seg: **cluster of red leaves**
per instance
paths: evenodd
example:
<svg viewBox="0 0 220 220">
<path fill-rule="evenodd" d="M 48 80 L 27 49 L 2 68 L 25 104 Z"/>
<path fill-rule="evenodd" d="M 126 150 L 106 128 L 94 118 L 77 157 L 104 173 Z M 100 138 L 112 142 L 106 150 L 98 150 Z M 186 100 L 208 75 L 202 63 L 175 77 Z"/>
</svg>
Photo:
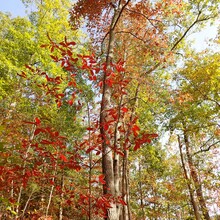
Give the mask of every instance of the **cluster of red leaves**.
<svg viewBox="0 0 220 220">
<path fill-rule="evenodd" d="M 75 150 L 68 151 L 65 145 L 66 138 L 62 136 L 56 131 L 50 128 L 41 126 L 40 118 L 36 118 L 34 122 L 29 122 L 25 121 L 24 123 L 36 126 L 33 136 L 37 138 L 37 142 L 29 141 L 24 142 L 21 154 L 25 152 L 29 147 L 33 148 L 35 153 L 39 157 L 32 159 L 33 155 L 28 154 L 28 158 L 23 158 L 29 163 L 34 163 L 34 169 L 29 169 L 25 168 L 25 172 L 23 176 L 20 173 L 20 178 L 23 179 L 23 186 L 26 186 L 29 180 L 40 176 L 51 180 L 52 177 L 50 173 L 45 174 L 41 173 L 39 167 L 44 166 L 44 160 L 38 158 L 43 158 L 47 160 L 47 169 L 52 170 L 57 166 L 61 170 L 67 168 L 79 171 L 83 165 L 78 162 L 82 159 L 79 152 L 84 151 L 87 155 L 95 151 L 97 156 L 102 153 L 102 139 L 99 128 L 102 126 L 109 135 L 108 143 L 112 151 L 124 157 L 124 151 L 129 149 L 134 143 L 134 150 L 139 149 L 144 143 L 150 143 L 153 138 L 158 136 L 155 134 L 147 134 L 141 131 L 137 122 L 137 117 L 128 121 L 132 112 L 128 103 L 122 103 L 106 110 L 106 119 L 104 124 L 100 124 L 97 119 L 86 129 L 90 136 L 90 141 L 87 136 L 83 142 L 77 144 L 74 148 Z M 58 51 L 59 57 L 51 55 L 53 61 L 59 63 L 62 68 L 70 74 L 65 78 L 58 76 L 52 77 L 46 73 L 28 66 L 26 66 L 30 72 L 41 77 L 45 77 L 46 83 L 42 83 L 38 86 L 42 88 L 47 94 L 55 98 L 58 108 L 62 106 L 64 99 L 68 99 L 67 103 L 72 106 L 77 98 L 77 95 L 82 92 L 78 87 L 76 78 L 79 74 L 83 74 L 87 81 L 92 82 L 96 90 L 102 91 L 104 84 L 112 89 L 112 97 L 115 103 L 119 103 L 123 96 L 127 94 L 127 88 L 131 80 L 129 77 L 125 76 L 124 61 L 120 60 L 118 62 L 110 64 L 110 68 L 107 69 L 106 63 L 101 64 L 96 60 L 94 55 L 76 55 L 72 52 L 76 42 L 68 42 L 67 39 L 59 43 L 55 43 L 50 38 L 50 44 L 41 47 L 49 47 L 51 52 Z M 101 217 L 105 217 L 108 209 L 111 208 L 111 203 L 118 203 L 122 205 L 127 205 L 122 198 L 114 198 L 110 195 L 95 197 L 91 195 L 81 193 L 78 202 L 82 207 L 83 214 L 88 215 L 88 206 L 89 200 L 93 205 L 93 212 Z M 100 185 L 106 185 L 105 176 L 102 174 L 92 179 L 91 184 Z M 60 93 L 59 84 L 66 84 L 66 88 L 72 88 L 73 93 L 69 94 Z M 116 129 L 120 134 L 120 140 L 113 141 Z M 55 186 L 57 193 L 63 193 L 59 186 Z M 105 82 L 100 76 L 104 71 L 106 74 Z M 66 203 L 72 205 L 72 199 L 68 198 Z M 26 78 L 27 74 L 23 72 L 20 76 Z M 54 181 L 50 181 L 50 184 L 55 185 Z M 48 146 L 50 146 L 50 150 L 47 150 Z M 97 160 L 92 162 L 96 164 Z M 51 153 L 51 146 L 53 150 Z"/>
<path fill-rule="evenodd" d="M 85 76 L 88 81 L 94 81 L 100 90 L 101 91 L 104 84 L 109 86 L 112 90 L 113 96 L 118 103 L 122 96 L 127 94 L 126 90 L 131 80 L 129 77 L 125 77 L 124 72 L 124 61 L 120 60 L 118 62 L 109 64 L 111 67 L 107 69 L 106 63 L 99 64 L 96 59 L 94 55 L 81 55 L 77 54 L 77 59 L 72 51 L 74 45 L 75 47 L 75 42 L 68 42 L 66 39 L 62 42 L 56 44 L 50 39 L 51 44 L 46 46 L 51 47 L 51 53 L 56 49 L 61 52 L 61 57 L 52 58 L 56 62 L 60 62 L 62 67 L 71 72 L 70 78 L 66 86 L 72 86 L 76 88 L 68 102 L 69 105 L 71 106 L 77 94 L 82 91 L 77 90 L 76 79 L 78 70 L 82 70 L 87 73 Z M 126 116 L 130 113 L 129 106 L 122 105 L 124 106 L 114 107 L 107 110 L 109 120 L 106 120 L 104 125 L 99 125 L 96 120 L 95 126 L 91 128 L 87 128 L 88 131 L 92 131 L 92 134 L 95 134 L 99 128 L 99 126 L 103 126 L 105 130 L 109 130 L 109 133 L 112 133 L 112 139 L 114 134 L 112 129 L 117 121 L 123 121 Z M 120 127 L 119 130 L 121 134 L 125 136 L 126 130 L 131 130 L 130 134 L 133 134 L 135 140 L 135 144 L 134 151 L 141 147 L 144 143 L 150 143 L 152 139 L 158 136 L 155 134 L 147 134 L 143 133 L 139 136 L 140 129 L 136 123 L 137 119 L 136 116 L 125 128 Z M 57 98 L 58 107 L 62 106 L 61 105 L 64 94 L 58 94 L 54 96 Z M 86 150 L 86 153 L 90 153 L 92 150 L 96 150 L 99 155 L 101 149 L 95 149 L 98 148 L 94 145 Z M 101 72 L 106 72 L 107 77 L 104 82 L 98 77 Z M 114 149 L 123 156 L 123 153 L 119 150 Z M 99 146 L 100 143 L 95 145 L 97 146 Z"/>
<path fill-rule="evenodd" d="M 71 169 L 78 171 L 82 168 L 79 162 L 80 157 L 81 157 L 77 150 L 73 150 L 69 151 L 65 145 L 66 137 L 60 135 L 58 131 L 55 131 L 47 127 L 45 128 L 41 126 L 41 122 L 39 118 L 35 118 L 34 122 L 28 121 L 24 121 L 25 124 L 30 124 L 33 126 L 35 126 L 32 139 L 24 139 L 21 144 L 21 147 L 14 152 L 15 156 L 10 154 L 7 158 L 11 163 L 4 166 L 0 166 L 0 190 L 10 190 L 10 186 L 13 185 L 14 191 L 19 191 L 20 186 L 26 187 L 29 182 L 34 182 L 40 185 L 44 181 L 51 180 L 53 177 L 52 171 L 58 167 L 61 171 L 66 168 Z M 21 162 L 19 163 L 13 163 L 13 159 L 18 155 L 20 156 Z M 47 171 L 43 171 L 43 167 L 47 167 Z M 55 183 L 50 181 L 50 184 L 54 185 Z"/>
</svg>

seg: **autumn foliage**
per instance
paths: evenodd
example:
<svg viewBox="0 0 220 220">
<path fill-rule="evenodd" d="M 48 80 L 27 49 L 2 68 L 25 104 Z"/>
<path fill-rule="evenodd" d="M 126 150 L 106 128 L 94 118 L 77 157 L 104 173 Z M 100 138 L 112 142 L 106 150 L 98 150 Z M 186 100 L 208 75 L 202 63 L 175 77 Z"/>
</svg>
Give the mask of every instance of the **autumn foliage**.
<svg viewBox="0 0 220 220">
<path fill-rule="evenodd" d="M 144 0 L 137 1 L 127 0 L 110 1 L 106 0 L 87 1 L 81 0 L 75 2 L 69 10 L 69 22 L 75 37 L 69 36 L 55 36 L 63 27 L 57 32 L 44 31 L 45 39 L 39 39 L 38 45 L 33 50 L 40 51 L 40 55 L 31 52 L 29 62 L 21 62 L 21 68 L 12 75 L 14 84 L 4 76 L 4 80 L 9 86 L 2 89 L 9 96 L 12 87 L 15 91 L 2 105 L 3 115 L 0 128 L 0 202 L 0 218 L 7 219 L 104 219 L 108 220 L 153 219 L 202 218 L 210 220 L 209 205 L 213 205 L 212 198 L 219 199 L 215 196 L 217 183 L 213 183 L 212 190 L 204 178 L 206 173 L 211 182 L 218 167 L 213 165 L 213 160 L 208 160 L 204 170 L 199 162 L 204 160 L 204 152 L 215 152 L 218 143 L 219 133 L 216 117 L 219 104 L 217 97 L 216 81 L 219 68 L 217 64 L 208 65 L 205 56 L 200 68 L 191 69 L 197 59 L 193 57 L 188 58 L 188 48 L 183 41 L 195 25 L 213 18 L 215 10 L 205 1 L 200 3 L 173 0 L 152 2 Z M 32 14 L 31 21 L 38 29 L 45 16 L 59 18 L 59 8 L 54 8 L 49 0 L 37 4 L 39 12 Z M 176 65 L 179 61 L 187 63 L 185 69 L 177 71 Z M 89 41 L 82 39 L 81 31 L 87 31 Z M 203 186 L 209 196 L 206 202 Z M 32 40 L 39 37 L 35 30 Z M 165 135 L 169 135 L 169 141 L 164 141 Z M 213 59 L 217 60 L 217 55 L 213 55 Z M 196 78 L 199 71 L 201 78 Z M 208 175 L 205 168 L 210 168 Z M 204 77 L 203 69 L 207 70 Z"/>
</svg>

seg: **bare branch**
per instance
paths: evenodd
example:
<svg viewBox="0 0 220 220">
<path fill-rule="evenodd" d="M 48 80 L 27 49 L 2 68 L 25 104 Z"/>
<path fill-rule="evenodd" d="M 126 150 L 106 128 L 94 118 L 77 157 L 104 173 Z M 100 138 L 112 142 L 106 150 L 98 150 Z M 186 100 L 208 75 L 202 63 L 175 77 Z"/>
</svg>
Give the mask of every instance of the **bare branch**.
<svg viewBox="0 0 220 220">
<path fill-rule="evenodd" d="M 209 151 L 211 148 L 212 147 L 219 143 L 220 141 L 220 140 L 218 141 L 217 141 L 214 143 L 210 145 L 206 148 L 205 149 L 201 149 L 201 150 L 194 153 L 193 156 L 194 156 L 200 153 Z"/>
<path fill-rule="evenodd" d="M 198 23 L 201 22 L 206 21 L 212 18 L 215 18 L 215 16 L 211 16 L 199 19 L 200 15 L 201 15 L 202 11 L 199 11 L 195 21 L 190 25 L 179 39 L 173 46 L 171 49 L 172 52 L 185 37 L 190 30 Z"/>
</svg>

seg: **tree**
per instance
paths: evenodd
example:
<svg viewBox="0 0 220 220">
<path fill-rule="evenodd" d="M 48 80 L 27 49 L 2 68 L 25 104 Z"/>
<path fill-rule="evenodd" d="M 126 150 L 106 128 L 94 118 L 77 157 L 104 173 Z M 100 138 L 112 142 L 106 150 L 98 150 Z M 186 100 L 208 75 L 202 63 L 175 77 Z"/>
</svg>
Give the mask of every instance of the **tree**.
<svg viewBox="0 0 220 220">
<path fill-rule="evenodd" d="M 183 140 L 186 151 L 192 147 L 188 146 L 189 140 L 198 141 L 189 131 L 189 127 L 196 128 L 200 123 L 196 116 L 197 109 L 190 109 L 184 101 L 190 101 L 191 96 L 186 91 L 191 88 L 187 83 L 182 87 L 178 84 L 179 90 L 175 92 L 169 84 L 166 71 L 172 71 L 173 62 L 178 62 L 180 52 L 184 57 L 184 38 L 195 26 L 216 16 L 216 9 L 205 1 L 194 2 L 164 1 L 153 2 L 124 0 L 110 1 L 76 1 L 70 11 L 70 22 L 74 30 L 79 30 L 83 21 L 91 39 L 90 52 L 83 51 L 79 42 L 66 34 L 59 34 L 63 27 L 57 19 L 63 17 L 66 22 L 67 15 L 57 7 L 63 2 L 45 1 L 34 1 L 39 11 L 31 13 L 30 20 L 37 28 L 33 36 L 41 44 L 40 54 L 35 52 L 25 70 L 20 71 L 18 80 L 24 87 L 20 93 L 23 97 L 24 103 L 18 111 L 22 112 L 24 108 L 37 110 L 34 115 L 20 116 L 23 120 L 18 120 L 21 125 L 19 140 L 22 144 L 13 146 L 13 153 L 8 154 L 9 148 L 3 154 L 3 160 L 6 164 L 0 168 L 5 180 L 0 185 L 2 190 L 6 189 L 3 199 L 10 208 L 12 214 L 23 216 L 28 215 L 27 210 L 30 210 L 29 218 L 40 217 L 69 218 L 74 216 L 74 219 L 95 219 L 102 218 L 111 220 L 153 217 L 173 218 L 181 216 L 177 211 L 180 206 L 183 214 L 188 203 L 183 201 L 186 197 L 186 185 L 181 186 L 183 179 L 179 177 L 179 166 L 172 169 L 167 164 L 166 157 L 176 160 L 174 156 L 164 154 L 155 140 L 161 131 L 160 122 L 169 120 L 173 130 L 182 129 L 184 135 L 179 140 L 181 149 Z M 194 185 L 190 183 L 191 202 L 194 198 L 194 188 L 201 193 L 195 172 L 196 166 L 191 154 L 188 150 L 186 159 L 182 157 L 182 164 L 186 161 L 191 169 L 191 175 Z M 133 200 L 139 202 L 129 184 L 134 186 L 141 198 L 141 211 L 139 214 Z M 204 216 L 209 216 L 200 194 L 198 198 Z M 176 200 L 170 195 L 169 190 L 174 190 L 181 201 L 175 206 Z M 41 21 L 45 19 L 56 25 L 51 29 Z M 210 114 L 217 111 L 211 108 L 205 113 Z M 51 31 L 44 39 L 46 27 Z M 177 193 L 180 188 L 184 190 L 182 194 Z M 75 124 L 70 126 L 71 117 Z M 159 187 L 158 181 L 162 183 L 164 187 Z M 172 171 L 166 173 L 164 167 Z M 149 176 L 147 184 L 143 181 Z M 42 60 L 39 54 L 46 57 Z M 167 97 L 172 92 L 172 98 Z M 33 210 L 37 205 L 39 210 Z M 5 182 L 9 183 L 5 189 Z M 4 139 L 7 135 L 1 134 Z M 94 94 L 95 100 L 91 101 Z M 17 180 L 12 182 L 12 177 Z M 184 112 L 179 111 L 183 107 Z"/>
<path fill-rule="evenodd" d="M 195 61 L 193 58 L 187 63 L 185 68 L 178 73 L 178 83 L 180 84 L 175 101 L 175 108 L 177 111 L 175 117 L 171 120 L 171 124 L 174 129 L 178 129 L 181 133 L 182 139 L 179 135 L 178 139 L 180 150 L 185 146 L 186 158 L 183 158 L 183 153 L 181 150 L 182 165 L 184 169 L 186 179 L 189 185 L 189 190 L 193 197 L 192 187 L 195 190 L 202 214 L 205 219 L 210 219 L 206 199 L 204 195 L 205 191 L 202 183 L 203 179 L 200 174 L 199 168 L 197 164 L 202 160 L 201 156 L 197 162 L 197 155 L 208 151 L 212 151 L 219 144 L 219 138 L 216 132 L 218 129 L 218 124 L 216 117 L 218 114 L 219 100 L 217 92 L 219 86 L 217 82 L 219 67 L 215 60 L 218 60 L 219 55 L 217 53 L 210 56 L 201 54 L 202 59 L 200 58 L 201 62 Z M 186 167 L 184 160 L 185 160 L 190 171 L 187 175 Z M 212 64 L 208 64 L 207 62 L 212 56 L 213 62 Z M 193 208 L 195 207 L 194 202 L 192 201 Z M 198 60 L 198 55 L 196 55 L 196 60 Z"/>
<path fill-rule="evenodd" d="M 22 121 L 33 121 L 37 116 L 44 119 L 44 126 L 54 127 L 65 135 L 68 133 L 68 137 L 75 140 L 79 139 L 84 129 L 80 122 L 80 117 L 76 119 L 74 124 L 70 122 L 76 117 L 77 110 L 70 109 L 67 104 L 58 111 L 56 107 L 56 103 L 49 99 L 36 84 L 43 82 L 38 81 L 39 77 L 31 77 L 23 71 L 25 65 L 31 71 L 29 64 L 37 68 L 43 68 L 52 74 L 57 74 L 66 75 L 65 71 L 52 62 L 49 54 L 42 50 L 41 45 L 49 42 L 48 35 L 52 35 L 54 40 L 58 40 L 63 39 L 65 35 L 72 39 L 80 38 L 80 33 L 72 31 L 69 26 L 67 8 L 70 6 L 68 1 L 62 2 L 62 5 L 55 5 L 50 1 L 44 1 L 44 7 L 40 2 L 36 2 L 35 6 L 38 10 L 29 14 L 29 19 L 20 17 L 12 18 L 9 15 L 1 13 L 0 21 L 1 23 L 1 75 L 1 124 L 0 139 L 1 137 L 1 174 L 6 178 L 1 181 L 1 188 L 4 192 L 1 196 L 3 203 L 2 209 L 6 212 L 6 206 L 10 207 L 11 213 L 23 216 L 27 214 L 27 208 L 31 214 L 35 208 L 29 208 L 33 197 L 40 198 L 47 195 L 47 191 L 42 193 L 41 191 L 47 184 L 48 180 L 40 182 L 30 172 L 32 165 L 36 163 L 40 163 L 43 161 L 37 161 L 36 156 L 27 142 L 33 142 L 34 134 L 35 130 L 34 126 L 28 126 Z M 88 93 L 87 96 L 93 97 L 87 85 L 81 80 L 80 86 Z M 22 155 L 28 156 L 32 155 L 33 158 L 26 162 Z M 29 170 L 30 178 L 25 178 L 25 170 Z M 7 179 L 9 170 L 14 173 L 11 178 Z M 28 181 L 27 188 L 23 187 L 23 181 Z M 48 160 L 48 155 L 44 158 L 44 162 Z M 55 171 L 63 175 L 64 171 Z M 85 51 L 82 46 L 78 50 Z M 62 23 L 58 22 L 58 18 L 62 20 Z M 40 179 L 40 173 L 36 173 Z M 80 106 L 78 106 L 78 113 L 80 110 Z M 48 154 L 50 150 L 43 153 Z M 12 179 L 21 180 L 17 182 Z M 15 202 L 20 205 L 16 207 Z M 52 187 L 45 187 L 49 190 Z M 58 83 L 61 81 L 57 78 Z M 41 165 L 38 169 L 42 169 Z M 35 166 L 34 172 L 37 170 Z M 26 81 L 27 77 L 30 80 Z"/>
<path fill-rule="evenodd" d="M 213 8 L 209 8 L 205 13 L 202 8 L 208 6 L 206 2 L 197 3 L 183 6 L 195 13 L 196 13 L 195 20 L 190 25 L 186 24 L 186 20 L 181 24 L 187 27 L 185 32 L 181 33 L 177 31 L 174 40 L 163 33 L 169 28 L 165 25 L 165 21 L 171 22 L 173 14 L 180 19 L 183 7 L 177 2 L 166 2 L 165 6 L 160 2 L 153 4 L 143 1 L 136 2 L 128 1 L 117 1 L 113 2 L 107 1 L 97 2 L 94 4 L 91 0 L 90 2 L 78 1 L 73 8 L 72 17 L 72 21 L 76 28 L 79 25 L 78 21 L 81 16 L 88 19 L 87 26 L 91 33 L 96 36 L 100 33 L 102 53 L 105 55 L 105 63 L 106 67 L 101 76 L 103 87 L 100 114 L 100 132 L 102 139 L 102 166 L 107 188 L 103 190 L 105 195 L 110 194 L 114 196 L 118 195 L 120 191 L 119 186 L 119 166 L 120 162 L 119 155 L 115 154 L 111 146 L 120 149 L 120 145 L 117 144 L 118 137 L 122 138 L 122 135 L 115 132 L 113 137 L 104 126 L 114 119 L 108 113 L 114 106 L 119 109 L 119 115 L 122 102 L 128 100 L 126 96 L 120 98 L 121 102 L 116 102 L 111 94 L 115 93 L 114 87 L 109 82 L 112 78 L 113 69 L 111 64 L 117 56 L 115 53 L 120 47 L 121 40 L 118 40 L 117 35 L 126 34 L 134 37 L 133 41 L 142 43 L 148 46 L 144 47 L 140 47 L 150 54 L 154 60 L 149 68 L 143 72 L 139 69 L 141 74 L 134 76 L 129 68 L 129 74 L 131 74 L 132 82 L 139 78 L 139 81 L 144 76 L 151 73 L 170 57 L 172 50 L 174 52 L 186 35 L 195 24 L 210 19 L 213 15 Z M 120 213 L 119 209 L 113 203 L 111 208 L 108 213 L 108 219 L 119 219 Z M 131 113 L 130 122 L 132 122 L 136 107 Z M 120 123 L 119 119 L 113 127 L 117 128 Z M 134 64 L 144 63 L 135 59 Z M 122 57 L 128 57 L 126 48 L 125 53 Z M 125 68 L 129 63 L 129 59 L 126 59 Z M 139 145 L 135 145 L 135 149 L 139 148 Z M 176 27 L 178 23 L 174 23 L 173 26 Z M 128 127 L 128 132 L 133 127 Z M 171 47 L 168 46 L 171 40 Z M 123 216 L 124 220 L 128 217 Z M 125 71 L 124 77 L 127 76 Z M 139 85 L 136 91 L 138 92 Z"/>
</svg>

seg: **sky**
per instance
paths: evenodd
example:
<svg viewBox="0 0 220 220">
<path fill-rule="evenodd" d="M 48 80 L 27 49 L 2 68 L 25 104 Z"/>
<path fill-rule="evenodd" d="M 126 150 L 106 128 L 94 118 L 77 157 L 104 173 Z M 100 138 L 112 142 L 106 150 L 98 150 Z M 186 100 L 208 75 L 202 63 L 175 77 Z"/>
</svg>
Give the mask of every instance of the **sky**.
<svg viewBox="0 0 220 220">
<path fill-rule="evenodd" d="M 209 25 L 203 30 L 197 33 L 192 34 L 188 36 L 189 41 L 190 40 L 194 40 L 193 49 L 194 47 L 197 51 L 201 51 L 207 48 L 209 43 L 208 41 L 211 39 L 214 39 L 217 35 L 217 24 L 213 24 L 215 25 Z M 217 49 L 216 47 L 215 49 Z"/>
<path fill-rule="evenodd" d="M 208 40 L 215 37 L 217 33 L 217 25 L 207 26 L 203 31 L 195 34 L 191 34 L 187 39 L 194 40 L 193 48 L 194 48 L 198 51 L 200 51 L 206 49 L 208 44 Z M 5 12 L 10 12 L 13 17 L 20 16 L 25 16 L 25 7 L 22 2 L 22 0 L 0 0 L 0 11 Z"/>
<path fill-rule="evenodd" d="M 21 0 L 0 0 L 0 11 L 3 12 L 10 12 L 13 17 L 20 16 L 25 16 L 25 7 L 22 2 Z"/>
</svg>

